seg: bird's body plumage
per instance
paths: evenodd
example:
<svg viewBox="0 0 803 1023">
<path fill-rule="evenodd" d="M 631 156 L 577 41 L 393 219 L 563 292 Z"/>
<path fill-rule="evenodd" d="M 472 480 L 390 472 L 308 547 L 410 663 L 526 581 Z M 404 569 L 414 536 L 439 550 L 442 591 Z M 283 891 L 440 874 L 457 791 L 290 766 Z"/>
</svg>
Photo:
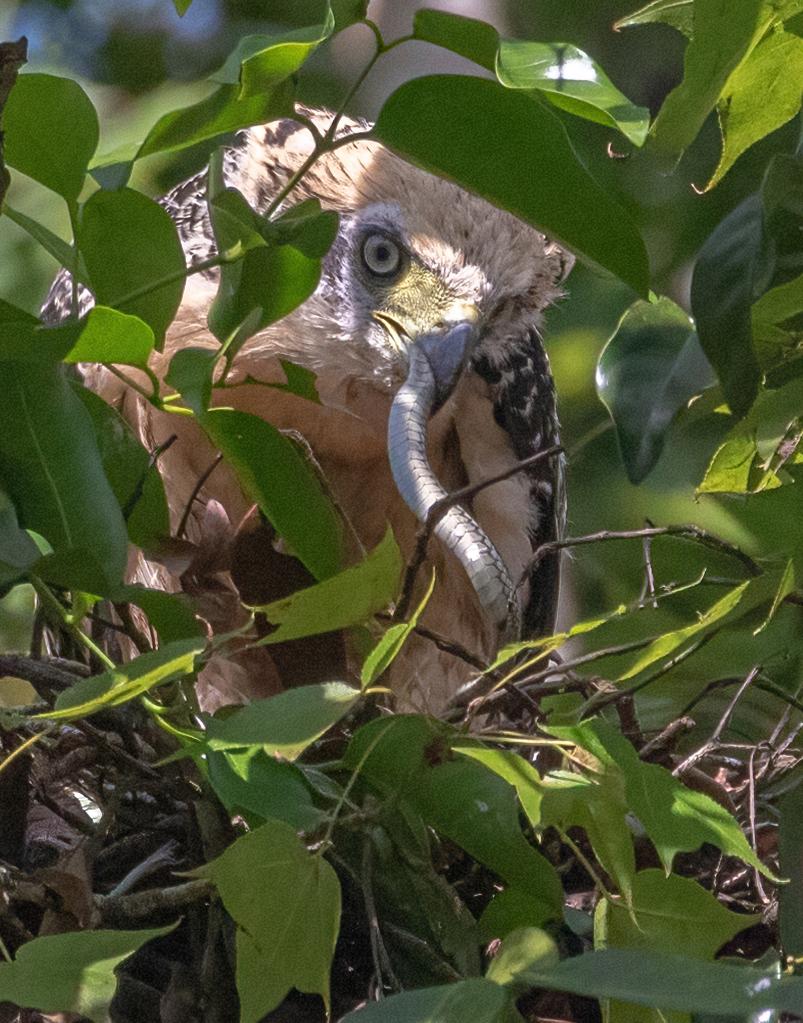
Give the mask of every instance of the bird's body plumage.
<svg viewBox="0 0 803 1023">
<path fill-rule="evenodd" d="M 413 549 L 418 524 L 400 496 L 388 465 L 387 428 L 389 408 L 405 374 L 405 361 L 388 337 L 387 321 L 408 333 L 433 329 L 470 311 L 479 323 L 479 341 L 453 392 L 429 423 L 428 459 L 447 491 L 499 474 L 524 458 L 557 443 L 558 429 L 552 380 L 539 332 L 542 310 L 559 296 L 568 257 L 533 228 L 447 181 L 409 165 L 377 143 L 363 139 L 320 157 L 286 200 L 290 204 L 311 196 L 340 215 L 340 226 L 315 293 L 289 315 L 251 338 L 238 354 L 224 390 L 213 401 L 254 413 L 303 437 L 338 505 L 353 527 L 350 561 L 380 541 L 389 523 L 406 557 Z M 468 509 L 498 550 L 513 580 L 525 579 L 518 592 L 525 635 L 547 630 L 552 624 L 557 596 L 557 565 L 549 558 L 528 578 L 533 549 L 559 535 L 565 513 L 561 461 L 551 458 L 475 494 Z M 89 372 L 88 383 L 120 408 L 144 444 L 152 450 L 174 433 L 179 437 L 159 458 L 175 526 L 216 454 L 194 422 L 156 410 L 104 369 Z M 299 122 L 284 121 L 246 131 L 224 161 L 225 180 L 261 212 L 310 153 L 313 137 Z M 434 539 L 418 587 L 424 586 L 434 566 L 438 582 L 421 624 L 484 661 L 494 656 L 500 632 L 483 611 L 460 563 Z M 438 713 L 471 674 L 471 666 L 426 638 L 414 636 L 392 667 L 388 683 L 405 707 Z M 217 287 L 217 270 L 189 275 L 181 307 L 153 368 L 163 377 L 172 354 L 186 345 L 215 345 L 205 319 Z M 205 177 L 199 175 L 175 188 L 162 202 L 175 221 L 190 264 L 201 262 L 215 251 L 204 195 Z M 186 535 L 198 542 L 218 501 L 232 525 L 248 519 L 250 505 L 231 471 L 224 464 L 214 470 L 194 501 Z M 390 287 L 377 282 L 358 265 L 359 246 L 370 231 L 399 239 L 406 261 L 403 276 Z M 314 371 L 321 404 L 258 383 L 285 379 L 279 360 L 289 360 Z M 250 689 L 251 694 L 305 679 L 283 677 L 276 658 Z M 161 565 L 140 563 L 136 570 L 154 584 L 179 589 L 177 575 Z M 272 547 L 261 571 L 282 573 L 288 556 Z M 47 315 L 56 320 L 65 295 L 55 288 Z M 237 576 L 237 542 L 220 565 Z M 252 578 L 240 583 L 253 600 L 260 583 Z M 366 127 L 346 122 L 343 132 Z M 277 592 L 266 578 L 266 593 Z"/>
</svg>

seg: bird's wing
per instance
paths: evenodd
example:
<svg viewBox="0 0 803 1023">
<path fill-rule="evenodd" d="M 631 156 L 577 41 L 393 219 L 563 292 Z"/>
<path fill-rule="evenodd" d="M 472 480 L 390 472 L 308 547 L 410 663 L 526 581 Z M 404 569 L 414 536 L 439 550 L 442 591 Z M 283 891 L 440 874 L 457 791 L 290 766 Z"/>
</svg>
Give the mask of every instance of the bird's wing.
<svg viewBox="0 0 803 1023">
<path fill-rule="evenodd" d="M 560 432 L 553 381 L 546 352 L 537 331 L 532 329 L 511 354 L 501 370 L 482 360 L 475 361 L 472 368 L 492 386 L 495 420 L 508 435 L 516 458 L 522 460 L 560 443 Z M 524 524 L 533 553 L 541 546 L 563 536 L 566 522 L 565 463 L 563 454 L 538 462 L 524 471 L 529 481 L 530 514 L 528 523 Z M 522 633 L 525 638 L 550 633 L 554 627 L 559 595 L 560 573 L 560 555 L 556 553 L 541 560 L 535 568 L 529 570 L 529 599 L 522 613 Z"/>
</svg>

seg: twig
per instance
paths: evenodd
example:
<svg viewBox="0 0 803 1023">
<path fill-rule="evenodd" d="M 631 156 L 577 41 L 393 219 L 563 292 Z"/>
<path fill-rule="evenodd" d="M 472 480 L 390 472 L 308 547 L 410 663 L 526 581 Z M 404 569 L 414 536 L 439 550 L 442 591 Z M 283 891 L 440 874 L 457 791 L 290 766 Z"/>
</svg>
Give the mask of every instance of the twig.
<svg viewBox="0 0 803 1023">
<path fill-rule="evenodd" d="M 406 617 L 412 600 L 413 590 L 418 573 L 425 559 L 427 547 L 432 533 L 439 520 L 450 508 L 464 500 L 469 500 L 486 488 L 503 481 L 539 463 L 563 452 L 562 446 L 555 445 L 520 461 L 503 471 L 453 491 L 434 503 L 430 509 L 425 520 L 418 528 L 414 550 L 405 570 L 402 592 L 395 611 L 394 620 L 399 621 Z"/>
<path fill-rule="evenodd" d="M 127 522 L 136 505 L 142 497 L 146 480 L 150 472 L 156 465 L 160 456 L 177 440 L 177 434 L 173 434 L 151 451 L 148 465 L 146 469 L 140 476 L 131 494 L 121 509 L 123 517 Z"/>
<path fill-rule="evenodd" d="M 176 537 L 180 539 L 184 535 L 191 511 L 194 503 L 203 487 L 223 459 L 223 455 L 219 452 L 212 462 L 198 479 L 188 499 L 186 504 L 176 531 Z"/>
<path fill-rule="evenodd" d="M 736 546 L 692 524 L 657 527 L 648 527 L 635 530 L 615 531 L 605 530 L 583 536 L 566 538 L 541 545 L 536 551 L 518 582 L 519 587 L 546 557 L 563 549 L 595 543 L 612 541 L 651 538 L 659 536 L 673 536 L 683 539 L 693 540 L 712 549 L 738 560 L 753 578 L 761 574 L 761 569 L 757 562 Z"/>
<path fill-rule="evenodd" d="M 755 666 L 741 682 L 737 691 L 729 702 L 710 737 L 703 745 L 689 755 L 673 770 L 673 774 L 680 775 L 702 759 L 710 752 L 718 747 L 723 732 L 728 725 L 735 710 L 737 704 L 743 694 L 756 679 L 760 671 L 760 666 Z"/>
</svg>

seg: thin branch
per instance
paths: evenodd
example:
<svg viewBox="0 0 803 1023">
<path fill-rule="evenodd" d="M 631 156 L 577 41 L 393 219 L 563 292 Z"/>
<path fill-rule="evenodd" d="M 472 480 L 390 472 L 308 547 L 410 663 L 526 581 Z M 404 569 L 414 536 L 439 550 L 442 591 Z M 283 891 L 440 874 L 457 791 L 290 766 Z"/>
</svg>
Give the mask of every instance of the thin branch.
<svg viewBox="0 0 803 1023">
<path fill-rule="evenodd" d="M 519 587 L 529 576 L 530 572 L 540 564 L 545 558 L 558 551 L 573 547 L 602 542 L 650 538 L 660 536 L 674 536 L 679 538 L 692 540 L 735 559 L 741 563 L 750 576 L 756 577 L 761 574 L 762 570 L 756 561 L 736 546 L 692 524 L 657 527 L 648 527 L 636 530 L 614 531 L 605 530 L 592 534 L 549 542 L 538 548 L 519 581 Z"/>
<path fill-rule="evenodd" d="M 184 535 L 192 508 L 201 490 L 223 459 L 223 455 L 219 452 L 212 462 L 198 479 L 187 501 L 176 531 L 176 537 L 181 539 Z"/>
</svg>

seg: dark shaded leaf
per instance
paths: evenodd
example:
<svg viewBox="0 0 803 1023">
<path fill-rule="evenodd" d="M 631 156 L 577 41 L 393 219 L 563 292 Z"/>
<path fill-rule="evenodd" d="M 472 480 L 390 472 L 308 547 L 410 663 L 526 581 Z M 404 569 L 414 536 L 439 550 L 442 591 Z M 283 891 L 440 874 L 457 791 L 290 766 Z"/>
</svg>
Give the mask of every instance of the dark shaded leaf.
<svg viewBox="0 0 803 1023">
<path fill-rule="evenodd" d="M 130 427 L 120 414 L 97 395 L 83 387 L 76 386 L 75 391 L 91 417 L 104 471 L 126 520 L 128 534 L 131 542 L 142 548 L 151 549 L 162 539 L 170 534 L 169 512 L 163 483 L 157 466 L 151 464 L 150 455 L 134 435 Z"/>
<path fill-rule="evenodd" d="M 749 408 L 757 394 L 760 372 L 752 344 L 751 315 L 762 230 L 762 215 L 760 199 L 756 194 L 747 199 L 721 221 L 704 244 L 695 265 L 691 291 L 691 303 L 700 342 L 708 359 L 716 371 L 731 410 L 737 416 L 743 415 Z"/>
<path fill-rule="evenodd" d="M 95 152 L 99 135 L 98 119 L 93 104 L 78 83 L 72 80 L 38 73 L 20 74 L 3 108 L 4 156 L 7 164 L 33 178 L 71 202 L 76 200 L 83 186 L 88 164 Z"/>
<path fill-rule="evenodd" d="M 0 488 L 0 587 L 16 580 L 39 560 L 40 550 L 28 532 L 19 527 L 16 512 L 7 494 Z"/>
<path fill-rule="evenodd" d="M 446 75 L 424 77 L 405 83 L 385 102 L 373 131 L 378 139 L 404 157 L 433 172 L 442 174 L 556 237 L 579 254 L 613 272 L 638 292 L 646 295 L 648 272 L 646 255 L 640 234 L 623 209 L 592 179 L 578 159 L 558 118 L 532 97 L 479 78 Z M 498 174 L 498 166 L 505 166 L 505 174 Z"/>
<path fill-rule="evenodd" d="M 799 958 L 803 953 L 803 786 L 800 782 L 800 768 L 798 767 L 797 783 L 780 799 L 780 823 L 779 838 L 780 874 L 790 882 L 780 888 L 779 895 L 780 905 L 779 909 L 781 946 L 785 956 Z"/>
<path fill-rule="evenodd" d="M 3 366 L 5 399 L 0 405 L 0 478 L 16 508 L 22 525 L 43 535 L 55 551 L 40 567 L 46 577 L 70 587 L 98 594 L 107 593 L 121 582 L 127 555 L 127 533 L 118 503 L 104 473 L 92 421 L 58 366 L 10 363 Z"/>
<path fill-rule="evenodd" d="M 202 636 L 204 632 L 203 627 L 194 614 L 189 598 L 183 594 L 169 593 L 132 584 L 120 588 L 114 595 L 115 602 L 124 602 L 134 604 L 145 612 L 152 628 L 156 630 L 162 645 L 178 640 Z"/>
<path fill-rule="evenodd" d="M 330 500 L 324 492 L 312 466 L 295 444 L 274 427 L 257 416 L 231 409 L 214 408 L 201 419 L 204 429 L 235 471 L 244 490 L 257 503 L 281 536 L 287 540 L 293 552 L 318 580 L 328 578 L 339 570 L 342 560 L 342 541 L 340 520 Z"/>
<path fill-rule="evenodd" d="M 671 421 L 693 396 L 714 383 L 714 374 L 701 348 L 691 318 L 678 306 L 665 296 L 652 302 L 636 301 L 624 314 L 598 360 L 596 375 L 597 392 L 614 422 L 623 462 L 632 483 L 639 483 L 648 475 L 660 456 Z"/>
</svg>

